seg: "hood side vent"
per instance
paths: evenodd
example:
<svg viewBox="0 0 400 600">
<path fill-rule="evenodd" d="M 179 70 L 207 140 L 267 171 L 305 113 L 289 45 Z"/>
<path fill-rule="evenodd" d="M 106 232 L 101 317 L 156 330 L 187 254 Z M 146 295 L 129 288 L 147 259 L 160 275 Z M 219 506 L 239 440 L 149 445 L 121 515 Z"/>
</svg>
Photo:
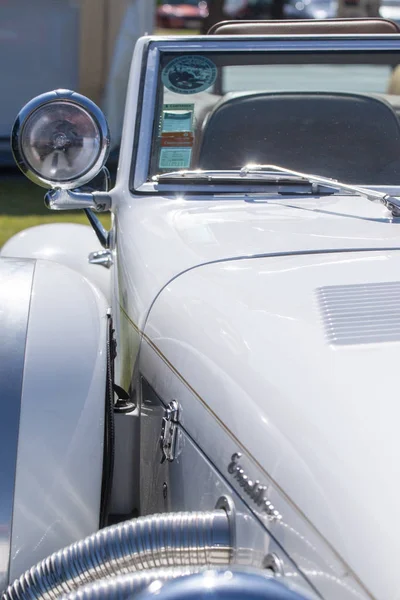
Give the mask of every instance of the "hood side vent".
<svg viewBox="0 0 400 600">
<path fill-rule="evenodd" d="M 317 289 L 317 295 L 321 309 L 328 342 L 335 345 L 348 345 L 393 342 L 400 342 L 400 282 L 386 282 L 322 287 Z"/>
</svg>

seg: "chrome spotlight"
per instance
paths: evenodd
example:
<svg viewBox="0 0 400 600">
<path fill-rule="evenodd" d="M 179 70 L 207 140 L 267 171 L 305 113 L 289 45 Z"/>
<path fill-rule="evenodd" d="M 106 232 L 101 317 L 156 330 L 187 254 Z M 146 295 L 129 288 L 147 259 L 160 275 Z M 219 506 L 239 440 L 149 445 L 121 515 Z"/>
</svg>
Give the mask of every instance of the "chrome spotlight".
<svg viewBox="0 0 400 600">
<path fill-rule="evenodd" d="M 16 163 L 25 175 L 34 182 L 46 188 L 72 189 L 81 186 L 94 178 L 104 166 L 108 156 L 110 144 L 110 137 L 107 122 L 101 110 L 88 98 L 68 90 L 57 90 L 36 97 L 23 107 L 17 117 L 13 128 L 11 144 Z"/>
</svg>

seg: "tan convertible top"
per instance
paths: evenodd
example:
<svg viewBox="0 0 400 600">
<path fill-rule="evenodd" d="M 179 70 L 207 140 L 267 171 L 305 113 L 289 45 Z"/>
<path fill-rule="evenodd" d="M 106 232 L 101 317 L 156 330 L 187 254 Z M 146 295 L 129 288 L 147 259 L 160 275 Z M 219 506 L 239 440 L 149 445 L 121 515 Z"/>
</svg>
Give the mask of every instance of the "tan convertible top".
<svg viewBox="0 0 400 600">
<path fill-rule="evenodd" d="M 396 34 L 400 32 L 399 26 L 394 22 L 386 19 L 376 18 L 366 18 L 362 19 L 352 18 L 350 19 L 334 19 L 316 20 L 312 19 L 302 20 L 286 20 L 278 21 L 274 20 L 258 21 L 223 21 L 211 27 L 208 33 L 210 35 L 281 35 L 326 34 Z"/>
</svg>

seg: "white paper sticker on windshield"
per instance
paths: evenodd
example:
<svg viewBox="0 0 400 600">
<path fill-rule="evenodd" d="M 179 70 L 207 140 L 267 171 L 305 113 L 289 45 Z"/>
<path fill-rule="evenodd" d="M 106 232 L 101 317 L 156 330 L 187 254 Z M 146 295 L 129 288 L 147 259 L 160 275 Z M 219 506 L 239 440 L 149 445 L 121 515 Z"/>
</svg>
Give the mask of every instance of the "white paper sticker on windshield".
<svg viewBox="0 0 400 600">
<path fill-rule="evenodd" d="M 190 132 L 193 128 L 194 104 L 166 104 L 163 106 L 161 132 Z"/>
<path fill-rule="evenodd" d="M 193 94 L 204 91 L 214 84 L 217 76 L 217 69 L 215 64 L 209 59 L 203 56 L 191 55 L 177 57 L 170 62 L 162 71 L 162 83 L 169 90 L 179 94 Z"/>
</svg>

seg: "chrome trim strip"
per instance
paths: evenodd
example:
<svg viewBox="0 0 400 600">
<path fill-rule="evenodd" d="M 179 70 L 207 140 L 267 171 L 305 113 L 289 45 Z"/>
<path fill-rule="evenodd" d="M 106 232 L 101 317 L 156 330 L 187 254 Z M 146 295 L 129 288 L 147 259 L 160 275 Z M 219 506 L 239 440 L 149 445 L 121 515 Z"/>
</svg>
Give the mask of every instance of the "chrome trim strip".
<svg viewBox="0 0 400 600">
<path fill-rule="evenodd" d="M 147 58 L 147 71 L 144 85 L 142 101 L 142 118 L 140 119 L 139 140 L 138 151 L 136 155 L 136 162 L 133 181 L 133 185 L 134 189 L 138 189 L 142 184 L 146 182 L 148 173 L 153 135 L 145 135 L 149 130 L 149 126 L 152 133 L 152 122 L 155 109 L 158 72 L 159 68 L 160 53 L 156 47 L 149 50 Z"/>
<path fill-rule="evenodd" d="M 1 459 L 0 478 L 1 499 L 0 504 L 0 590 L 4 590 L 8 585 L 10 561 L 14 492 L 22 388 L 26 339 L 35 261 L 9 258 L 0 258 L 0 329 L 1 333 L 0 356 L 0 395 L 1 407 L 0 430 L 0 455 Z"/>
<path fill-rule="evenodd" d="M 296 52 L 300 51 L 313 53 L 317 52 L 370 51 L 393 51 L 400 50 L 400 41 L 399 36 L 383 34 L 379 35 L 354 35 L 345 36 L 341 35 L 276 36 L 261 38 L 261 36 L 234 36 L 227 38 L 229 36 L 200 36 L 166 39 L 167 38 L 150 39 L 145 81 L 142 89 L 139 93 L 139 104 L 142 108 L 138 148 L 136 154 L 136 164 L 132 164 L 133 182 L 132 192 L 141 193 L 157 193 L 157 186 L 147 181 L 153 127 L 154 111 L 156 98 L 158 71 L 161 52 L 197 52 L 205 50 L 215 52 L 263 51 L 268 52 Z M 185 186 L 187 192 L 199 192 L 199 186 Z"/>
</svg>

